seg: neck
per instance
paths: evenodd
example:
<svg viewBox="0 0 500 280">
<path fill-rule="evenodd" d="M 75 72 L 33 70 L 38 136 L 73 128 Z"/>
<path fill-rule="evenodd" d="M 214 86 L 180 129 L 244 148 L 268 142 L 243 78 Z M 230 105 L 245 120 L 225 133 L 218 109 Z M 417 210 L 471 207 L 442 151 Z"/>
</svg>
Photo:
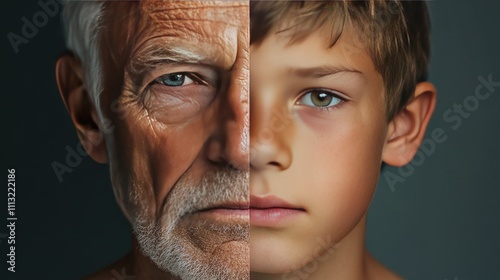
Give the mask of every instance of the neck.
<svg viewBox="0 0 500 280">
<path fill-rule="evenodd" d="M 141 253 L 137 240 L 133 236 L 132 245 L 132 251 L 124 257 L 112 264 L 85 278 L 87 280 L 97 280 L 120 279 L 143 279 L 154 280 L 158 279 L 167 280 L 177 280 L 178 278 L 160 269 L 147 257 Z"/>
<path fill-rule="evenodd" d="M 135 279 L 147 279 L 154 280 L 158 279 L 167 280 L 174 280 L 179 279 L 171 274 L 160 269 L 157 265 L 153 263 L 149 257 L 143 255 L 141 251 L 138 243 L 135 237 L 133 237 L 132 244 L 132 251 L 129 256 L 128 267 L 127 271 L 131 271 L 131 275 L 135 276 Z"/>
<path fill-rule="evenodd" d="M 250 278 L 259 280 L 296 279 L 320 280 L 329 279 L 343 279 L 347 280 L 356 279 L 367 279 L 368 270 L 367 265 L 368 254 L 365 248 L 364 238 L 365 240 L 366 214 L 351 232 L 337 244 L 333 245 L 321 255 L 316 257 L 299 269 L 290 273 L 267 275 L 269 274 L 252 273 Z"/>
</svg>

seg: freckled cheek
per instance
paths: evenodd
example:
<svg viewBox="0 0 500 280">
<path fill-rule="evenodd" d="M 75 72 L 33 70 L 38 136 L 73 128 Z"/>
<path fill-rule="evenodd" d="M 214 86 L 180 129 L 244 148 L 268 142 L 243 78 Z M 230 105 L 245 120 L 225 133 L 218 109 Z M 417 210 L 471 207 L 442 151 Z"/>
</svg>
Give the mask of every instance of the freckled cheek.
<svg viewBox="0 0 500 280">
<path fill-rule="evenodd" d="M 320 232 L 315 235 L 328 236 L 332 236 L 334 242 L 339 242 L 346 234 L 352 230 L 367 211 L 373 192 L 376 181 L 372 176 L 367 176 L 361 172 L 365 167 L 361 155 L 345 149 L 341 146 L 317 151 L 318 155 L 322 153 L 322 156 L 317 156 L 315 160 L 311 158 L 308 162 L 314 162 L 315 167 L 312 171 L 311 181 L 307 182 L 307 185 L 312 187 L 305 188 L 302 196 L 309 208 L 308 210 L 312 221 L 323 226 L 317 228 Z M 323 147 L 328 147 L 328 144 L 323 143 Z"/>
<path fill-rule="evenodd" d="M 299 133 L 301 139 L 295 142 L 298 146 L 293 159 L 303 162 L 303 174 L 307 174 L 312 181 L 307 184 L 315 186 L 315 194 L 319 193 L 324 194 L 320 197 L 310 197 L 310 201 L 318 201 L 317 205 L 321 205 L 327 209 L 336 208 L 332 213 L 349 213 L 356 216 L 367 207 L 377 180 L 379 169 L 378 149 L 377 144 L 369 134 L 363 134 L 363 127 L 355 127 L 351 124 L 340 125 L 331 124 L 329 130 L 324 129 L 322 133 L 310 131 Z M 321 209 L 320 206 L 314 209 Z"/>
</svg>

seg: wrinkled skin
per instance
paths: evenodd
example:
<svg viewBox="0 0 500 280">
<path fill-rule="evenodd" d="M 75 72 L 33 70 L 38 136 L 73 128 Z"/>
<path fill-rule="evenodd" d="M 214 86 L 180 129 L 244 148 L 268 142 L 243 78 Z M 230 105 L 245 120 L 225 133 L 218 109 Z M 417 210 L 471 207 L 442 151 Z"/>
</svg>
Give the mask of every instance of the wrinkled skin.
<svg viewBox="0 0 500 280">
<path fill-rule="evenodd" d="M 173 223 L 177 223 L 170 237 L 183 247 L 188 259 L 196 259 L 194 266 L 225 267 L 233 279 L 247 279 L 249 271 L 248 230 L 248 51 L 248 2 L 233 2 L 175 1 L 171 2 L 143 1 L 139 3 L 129 2 L 107 2 L 102 35 L 102 49 L 105 83 L 97 114 L 101 121 L 107 119 L 112 125 L 111 131 L 104 136 L 113 186 L 119 205 L 136 230 L 145 230 L 139 226 L 150 225 L 150 230 L 162 231 Z M 135 245 L 132 255 L 123 262 L 129 273 L 140 279 L 174 279 L 172 273 L 159 269 L 157 260 L 151 263 L 147 251 L 143 255 Z M 213 186 L 213 192 L 226 193 L 207 197 L 206 193 L 197 193 L 196 189 L 205 176 L 225 171 L 228 177 L 246 178 L 236 185 L 227 182 L 223 185 Z M 171 217 L 172 209 L 183 208 L 192 196 L 207 203 L 194 203 L 191 208 L 183 210 L 182 217 Z M 154 251 L 163 237 L 157 231 L 148 245 Z M 183 81 L 180 86 L 169 86 L 181 76 L 164 76 L 173 73 L 181 73 Z M 171 193 L 180 188 L 177 198 Z"/>
</svg>

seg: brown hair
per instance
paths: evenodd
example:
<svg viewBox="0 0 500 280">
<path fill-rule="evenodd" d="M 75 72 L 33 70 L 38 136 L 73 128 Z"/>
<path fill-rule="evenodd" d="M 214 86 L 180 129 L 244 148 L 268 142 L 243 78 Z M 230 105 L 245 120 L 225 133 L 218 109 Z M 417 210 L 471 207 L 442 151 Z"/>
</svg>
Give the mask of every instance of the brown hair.
<svg viewBox="0 0 500 280">
<path fill-rule="evenodd" d="M 325 28 L 331 35 L 329 39 L 330 47 L 334 46 L 341 35 L 345 27 L 350 27 L 356 32 L 355 36 L 367 50 L 383 79 L 386 93 L 387 117 L 391 119 L 411 100 L 416 84 L 427 79 L 427 68 L 430 50 L 429 35 L 429 23 L 427 7 L 424 1 L 385 0 L 353 1 L 342 0 L 336 1 L 251 1 L 250 7 L 251 31 L 251 44 L 259 44 L 271 32 L 288 34 L 291 43 L 304 39 L 313 31 L 319 28 Z"/>
</svg>

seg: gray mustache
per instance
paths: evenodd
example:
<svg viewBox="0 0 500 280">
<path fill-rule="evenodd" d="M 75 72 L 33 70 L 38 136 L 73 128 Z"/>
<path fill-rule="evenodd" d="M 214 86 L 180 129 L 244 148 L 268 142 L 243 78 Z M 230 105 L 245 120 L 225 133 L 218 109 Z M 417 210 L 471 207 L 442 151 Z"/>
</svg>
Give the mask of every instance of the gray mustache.
<svg viewBox="0 0 500 280">
<path fill-rule="evenodd" d="M 164 212 L 169 218 L 170 222 L 176 222 L 184 216 L 220 205 L 233 204 L 249 205 L 249 172 L 227 168 L 208 172 L 202 177 L 201 182 L 197 184 L 191 179 L 185 178 L 181 178 L 174 186 L 166 199 Z"/>
</svg>

